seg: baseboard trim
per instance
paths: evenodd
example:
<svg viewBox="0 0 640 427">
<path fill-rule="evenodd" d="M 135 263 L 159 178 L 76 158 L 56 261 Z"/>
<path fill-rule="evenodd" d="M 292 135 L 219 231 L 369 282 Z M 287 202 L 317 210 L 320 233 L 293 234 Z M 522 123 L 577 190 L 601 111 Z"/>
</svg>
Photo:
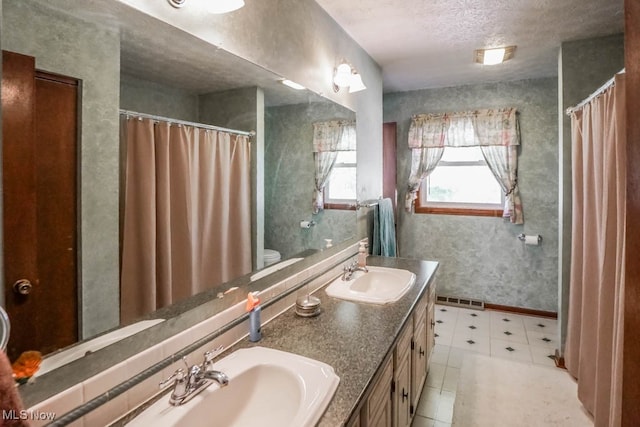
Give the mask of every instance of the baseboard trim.
<svg viewBox="0 0 640 427">
<path fill-rule="evenodd" d="M 560 356 L 559 352 L 556 348 L 554 359 L 553 359 L 556 365 L 556 367 L 567 370 L 566 369 L 564 357 Z"/>
<path fill-rule="evenodd" d="M 539 310 L 517 307 L 502 305 L 487 303 L 484 304 L 485 309 L 502 311 L 535 316 L 557 319 L 557 313 L 548 311 Z"/>
</svg>

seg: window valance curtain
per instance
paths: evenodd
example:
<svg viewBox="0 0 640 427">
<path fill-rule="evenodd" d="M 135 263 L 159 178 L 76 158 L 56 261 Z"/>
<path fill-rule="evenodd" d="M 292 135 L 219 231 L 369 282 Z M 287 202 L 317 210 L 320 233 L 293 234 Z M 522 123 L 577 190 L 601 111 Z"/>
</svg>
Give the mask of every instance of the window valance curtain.
<svg viewBox="0 0 640 427">
<path fill-rule="evenodd" d="M 412 118 L 409 131 L 408 144 L 412 152 L 411 170 L 405 204 L 406 210 L 410 213 L 422 180 L 434 170 L 441 158 L 445 147 L 466 147 L 479 146 L 489 167 L 505 194 L 505 207 L 503 216 L 510 219 L 512 223 L 523 224 L 522 205 L 517 180 L 517 147 L 520 143 L 520 135 L 516 108 L 488 109 L 453 113 L 416 115 Z"/>
<path fill-rule="evenodd" d="M 332 120 L 333 121 L 317 122 L 313 124 L 313 148 L 315 167 L 315 184 L 313 200 L 313 213 L 316 214 L 324 209 L 324 201 L 323 190 L 329 178 L 339 151 L 352 151 L 356 150 L 356 127 L 354 121 Z"/>
</svg>

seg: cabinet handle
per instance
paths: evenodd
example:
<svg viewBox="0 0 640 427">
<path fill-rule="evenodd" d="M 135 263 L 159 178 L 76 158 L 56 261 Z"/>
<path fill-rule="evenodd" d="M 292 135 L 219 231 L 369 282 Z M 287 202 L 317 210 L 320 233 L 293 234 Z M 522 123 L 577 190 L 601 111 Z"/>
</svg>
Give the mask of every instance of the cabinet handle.
<svg viewBox="0 0 640 427">
<path fill-rule="evenodd" d="M 408 391 L 407 393 L 403 387 L 402 392 L 402 399 L 403 403 L 407 398 L 408 400 Z"/>
<path fill-rule="evenodd" d="M 424 356 L 425 354 L 424 350 L 423 350 L 421 346 L 419 349 L 420 356 Z"/>
<path fill-rule="evenodd" d="M 430 323 L 431 327 L 432 329 L 435 325 L 435 321 L 433 320 L 432 319 Z"/>
</svg>

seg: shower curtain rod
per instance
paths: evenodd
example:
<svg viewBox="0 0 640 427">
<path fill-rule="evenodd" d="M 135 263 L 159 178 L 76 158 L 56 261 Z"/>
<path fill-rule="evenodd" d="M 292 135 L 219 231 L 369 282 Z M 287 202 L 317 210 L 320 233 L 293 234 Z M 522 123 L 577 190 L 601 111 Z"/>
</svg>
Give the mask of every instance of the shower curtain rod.
<svg viewBox="0 0 640 427">
<path fill-rule="evenodd" d="M 248 136 L 252 137 L 255 136 L 255 131 L 250 132 L 237 130 L 216 126 L 193 122 L 186 121 L 170 118 L 154 115 L 143 113 L 120 109 L 120 114 L 131 116 L 136 116 L 146 118 L 153 120 L 165 121 L 167 122 L 184 125 L 211 130 L 213 130 L 231 133 Z"/>
<path fill-rule="evenodd" d="M 581 108 L 595 98 L 600 95 L 610 87 L 615 84 L 615 76 L 610 79 L 603 85 L 589 96 L 581 102 L 575 106 L 566 109 L 566 115 L 571 115 L 575 111 Z M 625 73 L 625 67 L 620 72 L 616 73 L 616 75 Z"/>
</svg>

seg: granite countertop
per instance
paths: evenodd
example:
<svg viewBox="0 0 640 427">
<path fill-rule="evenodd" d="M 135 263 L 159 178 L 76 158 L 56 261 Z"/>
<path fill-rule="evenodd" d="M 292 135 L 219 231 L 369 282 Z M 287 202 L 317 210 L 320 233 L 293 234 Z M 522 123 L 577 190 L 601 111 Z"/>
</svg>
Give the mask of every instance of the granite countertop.
<svg viewBox="0 0 640 427">
<path fill-rule="evenodd" d="M 306 318 L 296 316 L 293 307 L 262 327 L 262 340 L 255 344 L 245 340 L 232 347 L 230 351 L 253 346 L 260 346 L 282 350 L 325 362 L 334 368 L 340 380 L 336 393 L 318 425 L 331 427 L 343 425 L 348 421 L 351 414 L 358 406 L 378 370 L 389 354 L 417 301 L 429 287 L 438 267 L 438 262 L 398 258 L 371 257 L 367 258 L 367 264 L 387 267 L 407 269 L 417 274 L 415 285 L 396 303 L 381 305 L 358 303 L 332 298 L 326 295 L 324 287 L 313 294 L 321 300 L 322 313 L 318 317 Z"/>
</svg>

